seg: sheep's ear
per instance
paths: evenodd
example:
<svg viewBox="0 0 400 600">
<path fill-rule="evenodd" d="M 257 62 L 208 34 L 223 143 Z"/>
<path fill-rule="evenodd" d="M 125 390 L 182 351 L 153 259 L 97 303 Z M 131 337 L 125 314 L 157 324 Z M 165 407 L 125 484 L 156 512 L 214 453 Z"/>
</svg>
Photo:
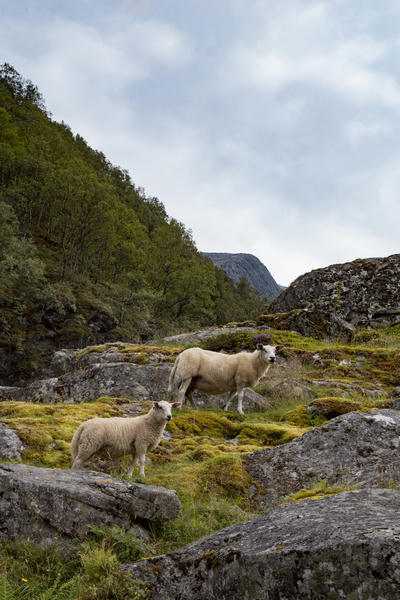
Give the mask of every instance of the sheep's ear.
<svg viewBox="0 0 400 600">
<path fill-rule="evenodd" d="M 263 349 L 263 345 L 259 343 L 258 345 L 257 343 L 257 350 L 262 350 Z"/>
<path fill-rule="evenodd" d="M 174 402 L 173 404 L 172 402 L 172 407 L 175 408 L 179 408 L 183 405 L 182 404 L 181 402 Z"/>
<path fill-rule="evenodd" d="M 160 406 L 158 402 L 154 402 L 153 407 L 154 408 L 158 408 L 156 409 L 160 408 Z"/>
<path fill-rule="evenodd" d="M 285 347 L 284 345 L 278 345 L 276 346 L 275 347 L 275 351 L 278 352 L 282 351 Z"/>
</svg>

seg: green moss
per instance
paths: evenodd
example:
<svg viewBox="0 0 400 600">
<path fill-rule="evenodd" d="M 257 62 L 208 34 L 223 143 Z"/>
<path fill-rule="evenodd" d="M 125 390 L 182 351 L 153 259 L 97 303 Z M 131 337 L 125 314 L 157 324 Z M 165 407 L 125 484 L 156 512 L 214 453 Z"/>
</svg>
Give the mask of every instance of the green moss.
<svg viewBox="0 0 400 600">
<path fill-rule="evenodd" d="M 244 320 L 246 321 L 238 322 L 229 322 L 224 325 L 224 328 L 237 327 L 254 327 L 256 326 L 256 322 L 251 320 Z"/>
<path fill-rule="evenodd" d="M 149 354 L 144 352 L 140 352 L 134 356 L 134 362 L 138 364 L 147 364 L 149 361 Z"/>
<path fill-rule="evenodd" d="M 206 567 L 208 570 L 215 567 L 219 565 L 219 561 L 216 554 L 216 551 L 210 551 L 205 553 L 204 553 L 194 560 L 194 566 L 197 568 L 203 560 L 204 562 L 205 560 Z"/>
<path fill-rule="evenodd" d="M 167 426 L 168 430 L 175 434 L 194 435 L 199 435 L 206 434 L 210 437 L 225 438 L 232 438 L 237 431 L 235 422 L 245 418 L 238 414 L 229 414 L 229 419 L 226 413 L 186 409 L 182 409 Z"/>
<path fill-rule="evenodd" d="M 324 416 L 318 415 L 314 415 L 309 412 L 304 404 L 302 404 L 285 412 L 286 411 L 281 412 L 279 419 L 281 421 L 286 421 L 290 423 L 299 427 L 312 427 L 319 426 L 325 423 L 327 420 Z"/>
<path fill-rule="evenodd" d="M 356 343 L 366 343 L 380 339 L 381 337 L 378 331 L 379 330 L 375 330 L 361 329 L 355 333 L 353 341 Z"/>
<path fill-rule="evenodd" d="M 289 442 L 304 433 L 306 429 L 287 424 L 267 423 L 263 424 L 243 424 L 237 427 L 239 431 L 238 438 L 242 443 L 256 443 L 263 446 L 270 445 L 275 445 Z"/>
<path fill-rule="evenodd" d="M 304 488 L 298 492 L 287 496 L 282 500 L 282 503 L 302 501 L 308 499 L 317 499 L 322 498 L 329 495 L 336 494 L 353 489 L 348 486 L 330 486 L 327 481 L 324 479 L 319 481 L 315 482 L 309 486 Z"/>
</svg>

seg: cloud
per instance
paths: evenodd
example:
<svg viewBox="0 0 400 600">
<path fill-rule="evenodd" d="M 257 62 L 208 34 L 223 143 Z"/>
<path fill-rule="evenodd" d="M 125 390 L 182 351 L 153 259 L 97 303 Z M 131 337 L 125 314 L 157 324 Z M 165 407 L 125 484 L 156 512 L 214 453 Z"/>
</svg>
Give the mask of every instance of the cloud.
<svg viewBox="0 0 400 600">
<path fill-rule="evenodd" d="M 351 143 L 355 145 L 369 138 L 377 136 L 390 136 L 393 130 L 387 122 L 366 122 L 354 119 L 348 123 L 346 129 L 346 133 Z"/>
<path fill-rule="evenodd" d="M 343 96 L 356 102 L 373 103 L 398 109 L 400 105 L 400 87 L 394 77 L 382 68 L 382 62 L 396 46 L 396 41 L 379 40 L 364 32 L 346 31 L 345 27 L 340 27 L 340 17 L 328 3 L 317 3 L 307 4 L 296 2 L 284 2 L 280 4 L 272 3 L 272 10 L 263 26 L 253 40 L 239 42 L 232 51 L 230 59 L 232 67 L 227 70 L 227 78 L 233 86 L 253 86 L 276 93 L 293 84 L 312 85 Z"/>
<path fill-rule="evenodd" d="M 299 0 L 223 0 L 205 5 L 192 0 L 161 3 L 154 0 L 119 0 L 115 3 L 92 0 L 54 3 L 23 0 L 23 4 L 10 2 L 0 29 L 6 60 L 38 85 L 55 120 L 64 120 L 93 147 L 104 152 L 108 159 L 129 171 L 135 183 L 164 202 L 168 213 L 192 229 L 198 248 L 205 251 L 252 252 L 262 260 L 280 283 L 286 284 L 305 271 L 356 257 L 388 254 L 398 247 L 400 164 L 396 142 L 399 136 L 398 113 L 400 98 L 396 21 L 399 8 L 390 0 L 377 10 L 374 0 L 329 1 Z"/>
</svg>

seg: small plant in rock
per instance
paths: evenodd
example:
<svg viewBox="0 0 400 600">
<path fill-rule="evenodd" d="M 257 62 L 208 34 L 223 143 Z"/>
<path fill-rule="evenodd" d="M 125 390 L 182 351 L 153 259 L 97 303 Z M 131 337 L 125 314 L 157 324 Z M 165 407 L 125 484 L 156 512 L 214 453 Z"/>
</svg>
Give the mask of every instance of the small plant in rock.
<svg viewBox="0 0 400 600">
<path fill-rule="evenodd" d="M 263 333 L 259 333 L 261 334 L 255 334 L 252 336 L 254 344 L 256 345 L 260 344 L 265 345 L 269 345 L 271 342 L 271 335 Z"/>
<path fill-rule="evenodd" d="M 122 600 L 147 598 L 147 586 L 140 582 L 132 580 L 130 576 L 122 571 L 120 563 L 116 554 L 104 542 L 101 546 L 96 548 L 92 548 L 89 543 L 82 544 L 82 551 L 80 555 L 83 570 L 83 574 L 81 578 L 81 589 L 85 591 L 79 595 L 79 600 Z"/>
<path fill-rule="evenodd" d="M 89 544 L 103 544 L 115 554 L 120 562 L 125 563 L 137 560 L 150 552 L 149 547 L 144 540 L 139 538 L 132 533 L 128 532 L 117 526 L 108 527 L 100 526 L 91 526 L 87 535 Z"/>
</svg>

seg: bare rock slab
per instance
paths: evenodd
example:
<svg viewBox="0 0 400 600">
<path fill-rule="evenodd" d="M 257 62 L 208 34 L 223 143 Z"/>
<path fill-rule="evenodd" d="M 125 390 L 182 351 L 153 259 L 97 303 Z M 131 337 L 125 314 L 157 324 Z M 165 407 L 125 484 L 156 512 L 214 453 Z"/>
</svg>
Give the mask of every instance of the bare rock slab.
<svg viewBox="0 0 400 600">
<path fill-rule="evenodd" d="M 21 452 L 25 449 L 20 439 L 17 434 L 3 423 L 0 423 L 0 460 L 21 460 Z"/>
<path fill-rule="evenodd" d="M 322 427 L 309 431 L 299 438 L 281 446 L 249 454 L 246 458 L 247 469 L 255 480 L 265 488 L 265 496 L 260 497 L 260 504 L 267 507 L 277 505 L 283 496 L 296 492 L 318 480 L 326 479 L 329 484 L 354 485 L 358 487 L 383 487 L 400 483 L 399 447 L 400 443 L 400 411 L 389 409 L 359 413 L 353 412 L 337 417 Z"/>
<path fill-rule="evenodd" d="M 138 519 L 141 524 L 148 522 L 163 522 L 176 517 L 179 513 L 180 505 L 176 492 L 165 488 L 135 483 L 111 477 L 99 472 L 64 470 L 40 468 L 21 464 L 1 464 L 0 469 L 0 537 L 15 539 L 28 539 L 35 543 L 58 542 L 74 538 L 82 538 L 90 525 L 117 525 L 128 530 Z"/>
<path fill-rule="evenodd" d="M 283 505 L 249 522 L 232 526 L 171 553 L 124 567 L 131 576 L 150 583 L 150 600 L 209 600 L 214 597 L 220 600 L 312 600 L 353 598 L 359 600 L 398 600 L 400 593 L 400 492 L 393 490 L 362 490 L 343 493 L 319 499 Z"/>
</svg>

